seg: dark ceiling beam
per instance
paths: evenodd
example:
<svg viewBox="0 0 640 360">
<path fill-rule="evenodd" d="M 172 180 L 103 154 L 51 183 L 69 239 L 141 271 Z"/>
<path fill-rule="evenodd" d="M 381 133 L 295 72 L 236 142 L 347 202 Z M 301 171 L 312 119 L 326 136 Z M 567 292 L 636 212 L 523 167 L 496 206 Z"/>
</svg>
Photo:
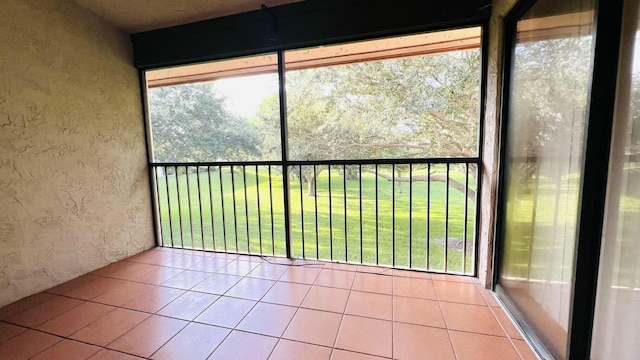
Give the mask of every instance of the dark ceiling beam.
<svg viewBox="0 0 640 360">
<path fill-rule="evenodd" d="M 491 12 L 491 0 L 308 0 L 301 2 L 173 27 L 138 33 L 131 35 L 134 51 L 134 64 L 140 70 L 222 59 L 325 44 L 406 33 L 482 24 L 488 20 Z"/>
</svg>

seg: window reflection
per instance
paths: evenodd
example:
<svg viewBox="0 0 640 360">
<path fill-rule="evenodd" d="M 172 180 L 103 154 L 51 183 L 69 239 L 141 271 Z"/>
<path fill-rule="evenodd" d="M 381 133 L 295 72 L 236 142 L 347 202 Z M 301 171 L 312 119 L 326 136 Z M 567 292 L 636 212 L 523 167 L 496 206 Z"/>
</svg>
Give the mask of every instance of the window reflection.
<svg viewBox="0 0 640 360">
<path fill-rule="evenodd" d="M 568 12 L 567 5 L 551 1 L 538 1 L 517 24 L 517 37 L 512 66 L 506 157 L 506 179 L 507 195 L 503 222 L 504 226 L 500 284 L 554 357 L 561 359 L 565 358 L 573 266 L 577 215 L 587 99 L 591 77 L 593 4 L 590 0 L 573 2 Z"/>
</svg>

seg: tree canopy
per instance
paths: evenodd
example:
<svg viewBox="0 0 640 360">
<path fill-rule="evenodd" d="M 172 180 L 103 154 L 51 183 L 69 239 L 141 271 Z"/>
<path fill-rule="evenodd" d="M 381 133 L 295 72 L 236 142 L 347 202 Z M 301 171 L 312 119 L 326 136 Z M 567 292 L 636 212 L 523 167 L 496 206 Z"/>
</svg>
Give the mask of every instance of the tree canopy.
<svg viewBox="0 0 640 360">
<path fill-rule="evenodd" d="M 258 143 L 258 135 L 246 119 L 231 112 L 225 105 L 225 98 L 214 89 L 211 83 L 202 82 L 182 85 L 152 88 L 148 92 L 148 100 L 151 105 L 149 110 L 152 127 L 155 160 L 162 162 L 226 161 L 248 160 L 259 156 Z"/>
<path fill-rule="evenodd" d="M 290 160 L 451 157 L 460 156 L 469 157 L 477 155 L 478 119 L 480 87 L 480 50 L 458 52 L 308 69 L 288 72 L 286 76 L 288 146 Z M 279 120 L 276 97 L 265 101 L 256 116 L 264 126 L 265 139 L 279 139 L 279 131 L 270 131 Z M 262 149 L 263 153 L 272 151 L 272 140 Z"/>
</svg>

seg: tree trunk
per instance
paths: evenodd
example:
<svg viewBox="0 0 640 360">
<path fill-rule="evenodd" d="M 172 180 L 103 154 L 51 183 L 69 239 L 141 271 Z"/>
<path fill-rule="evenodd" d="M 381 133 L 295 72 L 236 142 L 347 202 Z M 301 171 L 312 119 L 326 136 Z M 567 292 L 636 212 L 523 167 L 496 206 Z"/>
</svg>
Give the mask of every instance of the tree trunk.
<svg viewBox="0 0 640 360">
<path fill-rule="evenodd" d="M 316 178 L 315 176 L 311 176 L 311 177 L 307 179 L 308 189 L 307 196 L 310 197 L 316 197 L 317 195 L 316 182 Z"/>
</svg>

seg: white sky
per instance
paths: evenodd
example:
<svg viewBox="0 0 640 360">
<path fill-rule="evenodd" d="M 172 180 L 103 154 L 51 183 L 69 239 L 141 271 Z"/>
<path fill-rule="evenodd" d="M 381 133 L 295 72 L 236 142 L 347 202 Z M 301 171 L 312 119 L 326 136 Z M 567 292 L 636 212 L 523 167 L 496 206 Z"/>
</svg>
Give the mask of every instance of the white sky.
<svg viewBox="0 0 640 360">
<path fill-rule="evenodd" d="M 217 80 L 214 83 L 214 87 L 228 98 L 230 109 L 240 115 L 248 118 L 254 115 L 262 101 L 271 96 L 278 93 L 278 79 L 277 74 L 262 74 L 255 75 L 236 77 Z"/>
</svg>

